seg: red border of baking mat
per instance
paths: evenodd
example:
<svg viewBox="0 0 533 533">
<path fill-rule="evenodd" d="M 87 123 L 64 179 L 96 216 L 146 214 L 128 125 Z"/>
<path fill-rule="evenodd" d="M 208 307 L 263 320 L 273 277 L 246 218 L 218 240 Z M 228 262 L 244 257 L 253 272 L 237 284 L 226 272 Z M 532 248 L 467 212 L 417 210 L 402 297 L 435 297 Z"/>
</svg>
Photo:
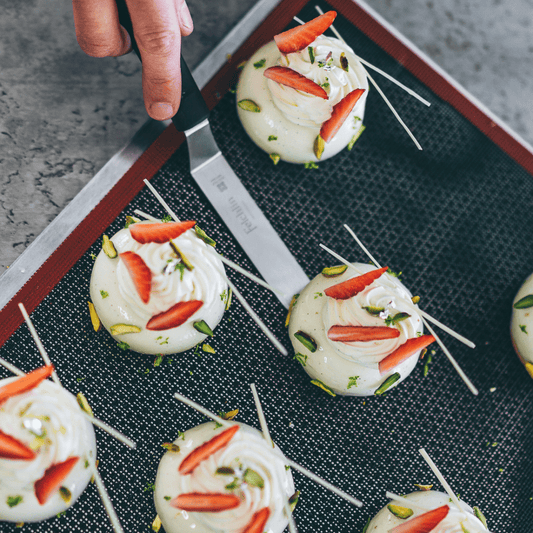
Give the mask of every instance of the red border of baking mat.
<svg viewBox="0 0 533 533">
<path fill-rule="evenodd" d="M 31 313 L 119 214 L 134 198 L 142 188 L 144 179 L 151 179 L 181 144 L 185 137 L 171 125 L 167 128 L 133 165 L 86 218 L 72 232 L 6 306 L 0 312 L 0 345 L 1 347 L 24 320 L 17 306 L 21 301 Z M 441 98 L 451 105 L 526 170 L 533 174 L 533 155 L 506 131 L 495 123 L 419 56 L 378 22 L 360 6 L 349 0 L 328 0 L 329 5 L 336 10 Z M 254 51 L 271 39 L 273 35 L 283 30 L 308 2 L 308 0 L 283 0 L 271 13 L 207 85 L 202 92 L 211 110 L 234 82 L 238 65 Z"/>
</svg>

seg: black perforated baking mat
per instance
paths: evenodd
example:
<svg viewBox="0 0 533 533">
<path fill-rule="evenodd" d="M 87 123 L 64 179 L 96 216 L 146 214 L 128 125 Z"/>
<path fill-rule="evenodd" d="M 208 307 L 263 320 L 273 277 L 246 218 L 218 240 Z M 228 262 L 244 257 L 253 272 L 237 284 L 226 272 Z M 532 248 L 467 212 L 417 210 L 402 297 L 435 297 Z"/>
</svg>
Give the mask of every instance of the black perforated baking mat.
<svg viewBox="0 0 533 533">
<path fill-rule="evenodd" d="M 403 282 L 421 298 L 421 307 L 478 344 L 473 351 L 442 333 L 442 338 L 481 393 L 474 398 L 438 348 L 425 378 L 420 364 L 402 385 L 379 398 L 331 397 L 312 385 L 298 362 L 277 353 L 235 299 L 210 342 L 216 354 L 193 350 L 167 357 L 155 368 L 154 358 L 122 350 L 105 331 L 94 333 L 88 316 L 89 281 L 99 239 L 31 315 L 63 383 L 71 392 L 84 391 L 97 416 L 138 442 L 134 452 L 97 429 L 100 471 L 126 532 L 148 531 L 155 516 L 151 487 L 163 450 L 161 443 L 175 439 L 179 431 L 201 423 L 203 417 L 171 398 L 176 390 L 214 411 L 239 408 L 237 420 L 259 427 L 248 383 L 256 382 L 273 437 L 288 456 L 365 502 L 362 510 L 357 509 L 295 472 L 295 481 L 302 494 L 294 515 L 300 532 L 357 532 L 387 502 L 384 491 L 411 492 L 414 483 L 439 485 L 416 450 L 425 447 L 461 498 L 485 512 L 491 532 L 530 533 L 533 529 L 533 384 L 510 346 L 509 327 L 512 300 L 521 283 L 533 268 L 533 249 L 531 245 L 533 177 L 340 15 L 334 24 L 358 54 L 382 68 L 432 102 L 429 110 L 385 80 L 379 82 L 425 149 L 419 153 L 374 90 L 370 90 L 365 121 L 368 127 L 351 152 L 346 151 L 312 169 L 280 162 L 277 166 L 248 139 L 237 119 L 234 94 L 225 95 L 210 117 L 215 137 L 229 162 L 311 278 L 334 261 L 317 246 L 321 241 L 351 260 L 367 260 L 342 227 L 347 222 L 380 262 L 403 272 Z M 183 145 L 151 181 L 182 219 L 194 219 L 218 242 L 217 249 L 249 270 L 254 269 L 189 176 L 187 150 Z M 24 532 L 111 532 L 95 487 L 91 484 L 77 503 L 63 515 L 39 524 L 25 524 Z M 290 349 L 284 324 L 285 310 L 275 297 L 236 273 L 230 276 L 277 337 Z M 42 362 L 24 324 L 0 349 L 0 356 L 28 371 Z M 165 213 L 147 190 L 143 190 L 104 233 L 114 234 L 136 207 L 159 218 Z M 317 16 L 312 2 L 298 15 L 305 21 Z M 15 525 L 0 523 L 1 532 L 15 532 Z M 0 367 L 0 378 L 9 375 Z"/>
</svg>

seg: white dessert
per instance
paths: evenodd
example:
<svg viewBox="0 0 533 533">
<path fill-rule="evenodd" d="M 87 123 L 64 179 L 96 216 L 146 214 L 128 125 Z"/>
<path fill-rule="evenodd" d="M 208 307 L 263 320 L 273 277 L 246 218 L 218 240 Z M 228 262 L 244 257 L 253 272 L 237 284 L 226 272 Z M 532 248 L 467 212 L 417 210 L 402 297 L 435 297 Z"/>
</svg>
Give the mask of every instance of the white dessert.
<svg viewBox="0 0 533 533">
<path fill-rule="evenodd" d="M 113 336 L 118 342 L 125 341 L 132 350 L 143 353 L 156 354 L 178 353 L 189 349 L 206 339 L 206 335 L 194 328 L 194 323 L 203 320 L 213 330 L 222 318 L 225 308 L 224 294 L 228 287 L 223 276 L 224 266 L 217 256 L 211 252 L 210 247 L 197 236 L 193 230 L 189 230 L 173 240 L 183 254 L 193 266 L 193 270 L 188 270 L 181 265 L 169 242 L 140 244 L 132 236 L 129 227 L 116 233 L 111 240 L 119 255 L 112 259 L 101 250 L 95 261 L 90 284 L 90 296 L 102 323 L 109 333 L 112 325 L 119 324 L 133 325 L 141 328 L 140 332 Z M 162 330 L 150 330 L 145 327 L 151 318 L 168 310 L 178 303 L 193 300 L 203 301 L 203 305 L 180 326 Z M 152 277 L 149 302 L 143 302 L 123 261 L 119 254 L 128 251 L 138 254 L 151 271 Z M 136 224 L 149 224 L 152 222 L 144 221 Z"/>
<path fill-rule="evenodd" d="M 93 426 L 82 414 L 76 398 L 66 390 L 50 381 L 44 381 L 35 388 L 24 393 L 13 396 L 0 404 L 0 431 L 14 438 L 35 451 L 36 455 L 33 460 L 17 460 L 0 458 L 0 520 L 15 522 L 33 522 L 45 520 L 65 510 L 77 500 L 91 479 L 92 471 L 88 462 L 96 460 L 96 444 Z M 42 506 L 38 501 L 35 494 L 35 483 L 43 477 L 47 469 L 72 457 L 80 457 L 73 469 L 61 483 L 63 498 L 58 489 Z M 0 388 L 10 382 L 18 378 L 9 378 L 0 381 Z"/>
<path fill-rule="evenodd" d="M 250 112 L 237 107 L 239 117 L 247 133 L 258 146 L 269 154 L 278 154 L 282 160 L 294 163 L 305 163 L 318 160 L 312 147 L 323 123 L 329 119 L 334 105 L 341 101 L 350 92 L 358 88 L 368 89 L 368 80 L 361 64 L 350 47 L 337 39 L 321 35 L 310 46 L 315 50 L 313 64 L 307 47 L 303 50 L 282 56 L 273 40 L 261 48 L 249 59 L 242 71 L 237 89 L 237 102 L 250 99 L 260 107 L 260 112 Z M 348 117 L 333 139 L 326 145 L 321 160 L 332 157 L 345 148 L 362 126 L 368 90 L 365 90 Z M 288 67 L 323 86 L 328 94 L 328 100 L 310 95 L 266 78 L 263 74 L 266 68 L 277 65 Z M 348 72 L 341 67 L 340 56 L 343 51 L 348 61 Z M 257 68 L 253 64 L 265 59 L 264 66 Z"/>
<path fill-rule="evenodd" d="M 445 493 L 434 491 L 419 491 L 404 496 L 413 502 L 424 506 L 425 510 L 414 506 L 410 509 L 405 502 L 393 501 L 390 504 L 412 510 L 413 514 L 408 518 L 401 518 L 397 516 L 386 506 L 381 510 L 377 514 L 369 523 L 365 533 L 387 533 L 393 528 L 403 524 L 408 524 L 410 520 L 429 511 L 445 505 L 449 505 L 450 509 L 447 515 L 441 522 L 431 529 L 431 533 L 462 533 L 465 531 L 472 533 L 488 530 L 483 524 L 475 515 L 473 509 L 464 502 L 460 501 L 461 507 L 460 511 L 450 500 L 450 497 Z"/>
<path fill-rule="evenodd" d="M 400 378 L 390 386 L 395 386 L 406 378 L 416 366 L 419 353 L 413 355 L 388 372 L 381 374 L 378 368 L 379 362 L 405 342 L 422 334 L 423 326 L 420 315 L 412 311 L 412 295 L 399 279 L 388 273 L 384 274 L 358 294 L 346 300 L 340 300 L 328 297 L 324 292 L 327 288 L 357 276 L 355 271 L 349 268 L 342 275 L 328 278 L 321 273 L 313 279 L 299 295 L 291 311 L 289 326 L 289 335 L 298 360 L 302 363 L 304 369 L 313 380 L 318 380 L 335 394 L 361 396 L 373 395 L 378 387 L 394 374 L 399 372 Z M 347 342 L 332 341 L 327 334 L 331 327 L 337 325 L 346 325 L 372 327 L 385 325 L 384 319 L 398 313 L 408 313 L 409 317 L 392 325 L 401 332 L 397 338 L 369 341 Z M 300 330 L 316 340 L 317 349 L 313 352 L 294 336 Z M 372 265 L 360 263 L 353 263 L 361 275 L 375 269 Z M 378 315 L 371 315 L 364 307 L 384 308 Z"/>
<path fill-rule="evenodd" d="M 514 307 L 517 302 L 530 295 L 533 295 L 533 273 L 525 281 L 516 295 L 513 304 L 511 323 L 511 337 L 514 348 L 529 374 L 533 379 L 533 306 L 529 306 L 518 309 Z M 526 302 L 524 306 L 529 305 Z"/>
<path fill-rule="evenodd" d="M 281 533 L 289 522 L 284 513 L 284 500 L 289 498 L 295 493 L 291 472 L 286 470 L 283 459 L 265 440 L 260 432 L 244 424 L 239 424 L 239 429 L 228 444 L 204 460 L 189 474 L 183 475 L 178 472 L 179 467 L 185 457 L 196 448 L 211 439 L 226 428 L 216 428 L 214 423 L 210 422 L 198 426 L 185 432 L 183 438 L 178 438 L 173 442 L 180 448 L 179 452 L 168 451 L 161 460 L 156 477 L 154 499 L 157 512 L 167 533 L 181 533 L 192 530 L 196 533 L 238 533 L 243 531 L 250 522 L 255 513 L 266 507 L 271 511 L 263 532 Z M 189 512 L 178 509 L 172 505 L 172 500 L 182 493 L 217 493 L 236 494 L 241 502 L 236 508 L 219 512 Z M 261 477 L 264 482 L 263 488 L 247 484 L 243 479 L 246 469 L 251 469 Z M 229 467 L 235 470 L 235 475 L 226 475 L 214 474 L 219 467 Z M 224 488 L 235 480 L 237 488 L 229 490 Z"/>
</svg>

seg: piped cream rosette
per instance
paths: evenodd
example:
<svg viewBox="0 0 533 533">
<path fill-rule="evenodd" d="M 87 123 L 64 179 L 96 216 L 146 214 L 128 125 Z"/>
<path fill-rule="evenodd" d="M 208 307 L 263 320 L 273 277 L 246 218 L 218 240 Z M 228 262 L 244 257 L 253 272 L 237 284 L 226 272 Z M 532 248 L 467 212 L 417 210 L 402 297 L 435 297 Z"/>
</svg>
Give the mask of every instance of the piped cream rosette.
<svg viewBox="0 0 533 533">
<path fill-rule="evenodd" d="M 75 397 L 63 388 L 50 381 L 43 381 L 34 389 L 15 395 L 0 403 L 0 436 L 5 446 L 12 438 L 17 442 L 11 443 L 14 447 L 22 445 L 34 454 L 25 459 L 0 458 L 0 520 L 15 522 L 33 522 L 45 520 L 65 510 L 76 501 L 89 482 L 92 474 L 89 461 L 96 461 L 96 446 L 94 430 L 91 423 L 83 417 Z M 50 490 L 56 476 L 60 476 L 67 468 L 72 468 L 56 489 Z M 0 388 L 17 380 L 19 378 L 8 378 L 0 381 Z"/>
<path fill-rule="evenodd" d="M 294 486 L 291 474 L 286 469 L 282 458 L 257 430 L 243 424 L 237 424 L 229 428 L 216 428 L 215 423 L 206 423 L 189 430 L 173 443 L 180 449 L 169 450 L 163 457 L 158 468 L 154 497 L 157 512 L 167 533 L 179 533 L 190 530 L 200 533 L 220 532 L 229 533 L 241 533 L 253 524 L 261 531 L 281 533 L 288 523 L 284 510 L 284 499 L 288 500 L 294 493 Z"/>
<path fill-rule="evenodd" d="M 289 334 L 297 359 L 312 379 L 313 383 L 331 394 L 366 396 L 381 393 L 399 383 L 409 375 L 416 365 L 421 349 L 416 350 L 406 358 L 400 356 L 408 345 L 433 339 L 423 335 L 423 326 L 421 316 L 413 310 L 412 295 L 398 278 L 387 272 L 381 273 L 376 279 L 349 298 L 330 297 L 326 293 L 358 276 L 353 270 L 339 267 L 341 275 L 319 274 L 310 282 L 293 302 L 290 313 Z M 373 272 L 380 273 L 373 266 L 361 263 L 353 264 L 362 275 Z M 360 340 L 348 340 L 352 327 Z"/>
<path fill-rule="evenodd" d="M 297 52 L 282 55 L 273 41 L 258 50 L 246 64 L 241 74 L 237 90 L 237 102 L 252 100 L 260 111 L 249 110 L 237 107 L 239 117 L 247 133 L 256 144 L 267 153 L 277 155 L 284 161 L 296 163 L 318 162 L 314 148 L 314 144 L 323 123 L 331 118 L 333 107 L 352 91 L 359 88 L 365 90 L 348 117 L 331 141 L 325 145 L 320 161 L 332 157 L 345 148 L 360 132 L 363 123 L 366 99 L 368 92 L 368 82 L 364 69 L 351 48 L 337 39 L 321 35 L 306 48 Z M 328 96 L 327 100 L 278 83 L 263 76 L 264 70 L 273 66 L 289 67 L 324 88 Z M 341 53 L 347 62 L 347 71 L 341 64 Z"/>
<path fill-rule="evenodd" d="M 102 250 L 97 257 L 92 274 L 90 288 L 91 299 L 99 319 L 116 340 L 126 342 L 132 350 L 143 353 L 156 354 L 165 354 L 181 352 L 191 348 L 206 338 L 205 328 L 197 326 L 202 321 L 213 331 L 224 314 L 227 286 L 223 276 L 224 268 L 222 262 L 209 250 L 209 246 L 191 228 L 173 239 L 163 237 L 157 242 L 139 242 L 133 236 L 140 225 L 158 226 L 156 234 L 164 232 L 167 223 L 156 224 L 143 220 L 115 233 L 111 241 L 117 253 L 117 257 L 111 258 Z M 133 326 L 124 332 L 115 325 Z M 149 275 L 149 282 L 144 282 L 144 275 Z"/>
<path fill-rule="evenodd" d="M 471 533 L 480 533 L 487 530 L 484 518 L 478 508 L 473 509 L 464 502 L 460 502 L 460 509 L 450 501 L 450 497 L 443 492 L 431 491 L 424 491 L 414 492 L 405 496 L 414 503 L 412 507 L 405 501 L 393 501 L 382 509 L 368 524 L 366 533 L 407 533 L 411 531 L 427 531 L 433 533 L 463 533 L 467 531 Z"/>
</svg>

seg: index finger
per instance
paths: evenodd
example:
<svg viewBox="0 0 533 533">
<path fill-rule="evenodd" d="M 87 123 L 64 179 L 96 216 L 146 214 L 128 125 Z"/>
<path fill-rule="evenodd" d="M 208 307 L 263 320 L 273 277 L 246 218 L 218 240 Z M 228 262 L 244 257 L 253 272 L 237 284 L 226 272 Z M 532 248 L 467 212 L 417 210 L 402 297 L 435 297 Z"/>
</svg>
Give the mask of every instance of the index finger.
<svg viewBox="0 0 533 533">
<path fill-rule="evenodd" d="M 145 104 L 149 115 L 156 120 L 162 120 L 170 118 L 177 112 L 180 102 L 181 90 L 180 56 L 181 48 L 181 34 L 174 0 L 126 0 L 132 23 L 135 38 L 140 52 L 143 65 L 143 89 Z"/>
</svg>

